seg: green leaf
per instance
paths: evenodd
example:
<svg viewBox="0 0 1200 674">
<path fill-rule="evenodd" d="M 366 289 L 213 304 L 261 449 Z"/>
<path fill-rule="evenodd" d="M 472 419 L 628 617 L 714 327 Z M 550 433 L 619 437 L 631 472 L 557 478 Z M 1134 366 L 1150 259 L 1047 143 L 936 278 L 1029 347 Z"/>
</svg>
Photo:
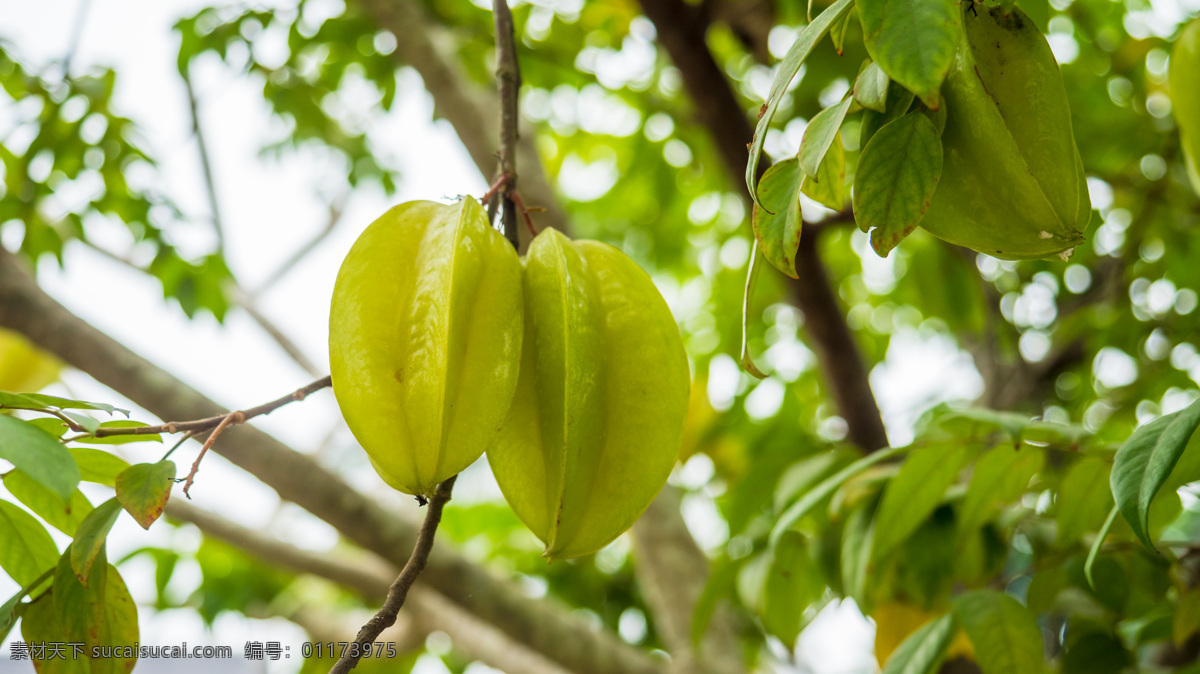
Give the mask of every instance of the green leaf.
<svg viewBox="0 0 1200 674">
<path fill-rule="evenodd" d="M 1077 543 L 1086 532 L 1098 528 L 1104 520 L 1113 501 L 1109 485 L 1111 466 L 1105 461 L 1097 457 L 1085 457 L 1069 468 L 1062 480 L 1056 497 L 1058 526 L 1057 539 L 1060 546 L 1068 546 Z"/>
<path fill-rule="evenodd" d="M 25 394 L 5 391 L 0 391 L 0 408 L 42 410 L 43 406 Z"/>
<path fill-rule="evenodd" d="M 860 148 L 865 148 L 877 131 L 885 125 L 907 114 L 915 99 L 914 94 L 893 81 L 889 83 L 885 102 L 886 112 L 882 114 L 868 108 L 863 110 L 860 134 Z"/>
<path fill-rule="evenodd" d="M 854 99 L 864 108 L 884 114 L 887 110 L 887 103 L 890 80 L 887 75 L 877 63 L 871 62 L 858 76 L 854 84 L 853 93 Z"/>
<path fill-rule="evenodd" d="M 1014 502 L 1024 493 L 1034 475 L 1040 471 L 1044 462 L 1044 455 L 1040 450 L 1027 446 L 1022 449 L 1014 449 L 1010 446 L 1002 445 L 987 452 L 976 462 L 971 481 L 959 512 L 959 539 L 970 534 L 997 514 L 1004 505 Z"/>
<path fill-rule="evenodd" d="M 67 425 L 60 419 L 56 417 L 40 417 L 33 419 L 25 419 L 25 423 L 32 425 L 56 438 L 60 438 L 65 434 L 68 429 Z"/>
<path fill-rule="evenodd" d="M 1200 630 L 1200 588 L 1194 587 L 1185 592 L 1180 596 L 1174 616 L 1172 638 L 1177 648 L 1181 649 L 1190 636 Z"/>
<path fill-rule="evenodd" d="M 711 573 L 695 606 L 690 632 L 693 646 L 697 646 L 702 643 L 716 608 L 723 599 L 731 594 L 735 587 L 738 564 L 725 556 L 714 562 Z"/>
<path fill-rule="evenodd" d="M 800 168 L 808 177 L 817 177 L 820 166 L 836 138 L 853 99 L 848 96 L 838 103 L 823 110 L 813 117 L 806 127 L 802 137 L 799 153 Z"/>
<path fill-rule="evenodd" d="M 930 446 L 915 450 L 907 457 L 900 470 L 887 486 L 875 518 L 875 533 L 873 557 L 877 560 L 885 556 L 914 532 L 942 501 L 946 490 L 954 481 L 968 458 L 970 449 L 960 444 Z"/>
<path fill-rule="evenodd" d="M 842 17 L 834 22 L 829 30 L 831 40 L 839 56 L 843 55 L 844 49 L 845 36 L 852 21 L 856 18 L 854 12 L 846 12 Z M 811 15 L 811 2 L 809 2 L 809 9 Z"/>
<path fill-rule="evenodd" d="M 1105 540 L 1115 521 L 1119 508 L 1114 505 L 1097 534 L 1086 558 L 1084 566 L 1084 574 L 1089 586 L 1095 589 L 1096 585 L 1094 580 L 1093 571 L 1097 558 Z"/>
<path fill-rule="evenodd" d="M 23 607 L 20 602 L 25 597 L 25 593 L 22 589 L 15 594 L 0 607 L 0 643 L 3 643 L 14 626 L 23 611 Z"/>
<path fill-rule="evenodd" d="M 61 636 L 68 638 L 62 640 L 86 643 L 90 648 L 99 645 L 101 628 L 104 616 L 104 597 L 108 565 L 104 563 L 93 565 L 85 583 L 75 575 L 71 561 L 73 554 L 70 546 L 61 557 L 55 572 L 52 594 L 57 618 L 62 628 Z"/>
<path fill-rule="evenodd" d="M 1034 616 L 1015 599 L 1003 593 L 992 590 L 976 590 L 959 596 L 954 601 L 954 614 L 974 647 L 976 660 L 983 674 L 1036 674 L 1044 671 L 1042 638 Z"/>
<path fill-rule="evenodd" d="M 1110 479 L 1111 488 L 1118 508 L 1137 536 L 1148 549 L 1156 550 L 1147 530 L 1150 505 L 1188 445 L 1189 440 L 1200 424 L 1200 400 L 1184 409 L 1161 417 L 1137 429 L 1117 451 Z"/>
<path fill-rule="evenodd" d="M 93 445 L 108 445 L 125 444 L 141 442 L 163 442 L 160 434 L 125 434 L 123 435 L 112 435 L 100 437 L 84 437 L 74 441 L 79 443 Z M 147 423 L 129 420 L 117 420 L 100 423 L 99 429 L 115 428 L 119 429 L 126 428 L 135 428 L 148 427 Z"/>
<path fill-rule="evenodd" d="M 770 536 L 770 543 L 773 547 L 788 530 L 817 505 L 829 497 L 843 484 L 852 477 L 864 471 L 874 465 L 909 450 L 907 447 L 878 450 L 860 459 L 823 481 L 811 490 L 804 494 L 781 515 L 772 528 Z"/>
<path fill-rule="evenodd" d="M 1119 637 L 1104 628 L 1089 630 L 1085 628 L 1073 630 L 1068 629 L 1063 651 L 1059 659 L 1061 664 L 1060 674 L 1123 674 L 1129 671 L 1134 659 Z M 1174 674 L 1184 674 L 1185 670 L 1173 669 Z"/>
<path fill-rule="evenodd" d="M 845 207 L 846 197 L 845 174 L 845 152 L 841 142 L 840 132 L 838 133 L 820 165 L 816 177 L 810 176 L 805 178 L 802 183 L 801 192 L 821 204 L 835 211 L 842 211 Z"/>
<path fill-rule="evenodd" d="M 37 600 L 27 605 L 22 617 L 21 626 L 22 640 L 29 643 L 50 643 L 61 642 L 84 643 L 82 639 L 74 639 L 75 635 L 68 635 L 58 615 L 53 592 L 47 592 Z M 77 659 L 70 658 L 62 659 L 34 660 L 38 674 L 92 674 L 89 660 L 83 658 Z"/>
<path fill-rule="evenodd" d="M 867 591 L 867 580 L 869 576 L 872 546 L 874 535 L 873 527 L 875 508 L 874 503 L 866 503 L 851 512 L 844 525 L 842 537 L 841 566 L 843 590 L 846 596 L 854 599 L 863 613 L 868 613 L 872 610 Z"/>
<path fill-rule="evenodd" d="M 774 509 L 780 510 L 834 472 L 848 465 L 857 457 L 857 452 L 849 451 L 842 448 L 836 448 L 815 453 L 792 463 L 778 476 L 773 499 Z"/>
<path fill-rule="evenodd" d="M 762 205 L 755 205 L 753 209 L 752 225 L 760 249 L 766 260 L 783 273 L 793 278 L 798 278 L 794 262 L 802 231 L 802 221 L 799 197 L 801 184 L 804 179 L 797 158 L 790 158 L 770 166 L 762 178 L 759 195 Z"/>
<path fill-rule="evenodd" d="M 52 409 L 67 410 L 71 409 L 78 410 L 93 410 L 107 412 L 111 414 L 118 412 L 128 416 L 130 411 L 109 404 L 70 399 L 36 393 L 24 393 L 19 395 L 23 398 L 33 402 L 39 409 L 47 410 Z M 1 398 L 0 406 L 8 406 Z"/>
<path fill-rule="evenodd" d="M 950 644 L 958 631 L 953 612 L 924 624 L 905 639 L 888 659 L 881 674 L 935 674 Z"/>
<path fill-rule="evenodd" d="M 137 607 L 127 587 L 115 566 L 107 565 L 104 611 L 104 621 L 101 627 L 102 643 L 117 646 L 128 646 L 139 642 L 139 631 Z M 137 659 L 135 652 L 123 651 L 117 657 L 101 661 L 99 670 L 93 663 L 92 673 L 108 672 L 118 674 L 132 671 Z"/>
<path fill-rule="evenodd" d="M 69 418 L 80 426 L 84 428 L 88 433 L 93 434 L 100 428 L 100 421 L 92 417 L 87 415 L 69 412 L 64 412 L 64 416 Z"/>
<path fill-rule="evenodd" d="M 86 517 L 77 530 L 75 538 L 70 547 L 70 563 L 80 582 L 86 585 L 93 565 L 104 546 L 108 534 L 121 511 L 121 506 L 117 499 L 113 498 L 99 505 Z"/>
<path fill-rule="evenodd" d="M 760 246 L 756 236 L 751 250 L 743 298 L 742 316 L 741 325 L 742 331 L 740 363 L 744 370 L 758 379 L 765 379 L 767 375 L 756 366 L 750 353 L 748 332 L 751 319 L 751 305 L 754 289 L 761 266 Z M 759 207 L 755 206 L 756 212 Z"/>
<path fill-rule="evenodd" d="M 30 477 L 64 499 L 69 498 L 76 488 L 80 480 L 80 472 L 71 455 L 53 436 L 21 420 L 0 414 L 0 459 L 7 460 Z"/>
<path fill-rule="evenodd" d="M 1048 0 L 1017 0 L 1016 5 L 1022 9 L 1034 22 L 1040 30 L 1044 33 L 1048 32 L 1048 26 L 1051 13 L 1050 4 Z"/>
<path fill-rule="evenodd" d="M 757 175 L 759 160 L 770 123 L 783 98 L 788 86 L 795 77 L 804 61 L 828 31 L 835 21 L 844 17 L 852 9 L 854 0 L 837 0 L 837 2 L 825 10 L 813 21 L 804 27 L 779 66 L 765 102 L 760 111 L 759 118 L 751 144 L 746 171 L 746 184 L 753 201 L 759 206 L 763 206 L 757 190 Z"/>
<path fill-rule="evenodd" d="M 1030 417 L 1025 414 L 973 407 L 965 409 L 953 411 L 938 418 L 938 425 L 950 431 L 960 423 L 964 426 L 959 432 L 966 434 L 971 434 L 977 432 L 975 427 L 981 425 L 999 428 L 1015 443 L 1019 441 L 1028 426 L 1032 423 Z"/>
<path fill-rule="evenodd" d="M 20 508 L 6 501 L 0 501 L 0 567 L 21 587 L 27 586 L 55 564 L 59 555 L 56 545 L 48 532 L 34 517 Z"/>
<path fill-rule="evenodd" d="M 941 174 L 942 166 L 942 146 L 934 126 L 927 116 L 919 113 L 911 113 L 882 126 L 862 151 L 854 182 L 854 212 L 860 228 L 874 230 L 871 234 L 872 246 L 879 255 L 884 257 L 919 224 L 928 208 Z"/>
<path fill-rule="evenodd" d="M 144 529 L 148 529 L 161 515 L 170 496 L 176 473 L 176 465 L 171 461 L 165 460 L 153 464 L 145 463 L 135 464 L 117 476 L 115 484 L 116 497 L 124 508 Z"/>
<path fill-rule="evenodd" d="M 794 643 L 804 625 L 807 609 L 821 598 L 825 591 L 825 583 L 815 562 L 810 555 L 803 537 L 799 533 L 792 531 L 786 533 L 775 548 L 764 589 L 762 617 L 764 626 L 769 633 L 779 638 L 786 644 Z"/>
<path fill-rule="evenodd" d="M 73 536 L 79 525 L 93 508 L 85 496 L 77 488 L 72 494 L 70 500 L 64 500 L 40 484 L 34 481 L 21 471 L 14 470 L 4 476 L 3 484 L 15 498 L 52 526 L 69 536 Z"/>
<path fill-rule="evenodd" d="M 34 643 L 58 642 L 83 644 L 88 652 L 98 646 L 121 647 L 115 657 L 105 659 L 73 658 L 54 658 L 35 662 L 39 674 L 50 672 L 65 674 L 117 674 L 132 671 L 136 662 L 135 654 L 128 649 L 139 641 L 136 606 L 117 569 L 110 564 L 98 564 L 93 567 L 86 586 L 82 585 L 74 575 L 65 553 L 56 571 L 53 589 L 28 606 L 22 621 L 23 640 Z"/>
<path fill-rule="evenodd" d="M 73 447 L 69 449 L 81 473 L 81 480 L 111 487 L 115 486 L 116 476 L 130 466 L 124 459 L 106 451 L 82 447 Z"/>
<path fill-rule="evenodd" d="M 864 42 L 869 54 L 891 78 L 916 94 L 930 108 L 938 108 L 940 88 L 954 61 L 956 47 L 961 34 L 957 4 L 952 0 L 861 0 L 857 3 L 864 32 Z"/>
</svg>

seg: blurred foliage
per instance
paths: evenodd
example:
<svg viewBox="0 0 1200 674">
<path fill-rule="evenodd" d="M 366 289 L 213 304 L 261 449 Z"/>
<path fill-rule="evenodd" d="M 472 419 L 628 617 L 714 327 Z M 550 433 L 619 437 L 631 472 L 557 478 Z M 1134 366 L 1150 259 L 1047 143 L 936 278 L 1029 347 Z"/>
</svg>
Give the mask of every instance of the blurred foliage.
<svg viewBox="0 0 1200 674">
<path fill-rule="evenodd" d="M 10 115 L 0 143 L 0 159 L 4 167 L 4 180 L 0 187 L 0 231 L 8 241 L 19 241 L 19 251 L 32 262 L 51 255 L 62 265 L 65 242 L 75 240 L 87 243 L 97 230 L 123 229 L 133 251 L 130 262 L 160 279 L 165 297 L 176 299 L 189 318 L 202 308 L 222 320 L 230 304 L 225 292 L 232 275 L 218 252 L 188 257 L 174 245 L 171 230 L 182 225 L 180 212 L 155 183 L 156 167 L 133 121 L 115 111 L 112 100 L 117 73 L 106 68 L 80 76 L 65 74 L 61 63 L 52 63 L 37 72 L 21 62 L 6 45 L 0 43 L 0 83 Z"/>
<path fill-rule="evenodd" d="M 570 3 L 535 0 L 514 6 L 524 82 L 521 107 L 577 236 L 604 240 L 620 247 L 654 276 L 679 321 L 693 367 L 694 388 L 677 483 L 689 509 L 710 512 L 702 538 L 715 570 L 697 615 L 697 638 L 717 605 L 734 609 L 751 665 L 770 671 L 825 604 L 849 597 L 878 624 L 878 654 L 903 653 L 910 633 L 941 646 L 937 653 L 984 658 L 1000 649 L 1029 647 L 1029 629 L 1040 629 L 1046 654 L 1058 672 L 1116 672 L 1157 666 L 1196 639 L 1200 501 L 1194 491 L 1200 449 L 1190 444 L 1148 513 L 1153 554 L 1119 517 L 1086 573 L 1088 556 L 1113 502 L 1110 479 L 1116 449 L 1140 425 L 1196 401 L 1200 369 L 1197 251 L 1200 203 L 1188 185 L 1166 87 L 1170 46 L 1195 5 L 1094 0 L 1018 2 L 1048 34 L 1060 62 L 1095 211 L 1086 239 L 1069 261 L 1004 262 L 947 245 L 919 230 L 881 259 L 865 235 L 839 219 L 819 232 L 818 248 L 886 412 L 898 457 L 854 472 L 858 451 L 843 444 L 846 432 L 790 294 L 793 281 L 767 270 L 750 304 L 749 347 L 770 376 L 760 383 L 738 369 L 743 285 L 753 239 L 740 176 L 728 175 L 675 67 L 655 42 L 655 29 L 632 1 Z M 186 257 L 171 245 L 173 231 L 191 225 L 145 175 L 155 165 L 132 123 L 112 109 L 113 71 L 66 77 L 55 63 L 37 72 L 0 49 L 0 79 L 18 123 L 0 142 L 5 169 L 0 233 L 31 259 L 61 255 L 68 240 L 88 241 L 88 229 L 118 222 L 151 262 L 140 263 L 191 316 L 200 307 L 222 317 L 231 275 L 217 250 Z M 406 92 L 397 83 L 396 36 L 367 19 L 367 3 L 351 0 L 331 12 L 311 1 L 277 8 L 207 8 L 177 23 L 180 74 L 213 57 L 259 85 L 280 132 L 262 142 L 268 162 L 304 146 L 329 153 L 352 186 L 373 182 L 390 191 L 401 177 L 370 129 Z M 648 648 L 663 646 L 636 584 L 628 540 L 579 561 L 546 565 L 512 513 L 501 504 L 453 502 L 442 533 L 476 558 Z M 803 3 L 702 2 L 716 18 L 765 5 L 775 24 L 754 34 L 714 18 L 706 42 L 749 120 L 763 102 L 777 61 L 805 22 Z M 842 98 L 868 59 L 860 25 L 847 23 L 840 51 L 822 41 L 784 97 L 764 142 L 771 161 L 795 156 L 807 121 Z M 302 591 L 302 583 L 206 541 L 196 555 L 205 577 L 191 600 L 207 618 Z M 424 0 L 418 4 L 454 44 L 458 68 L 480 87 L 491 87 L 492 16 L 478 4 L 459 0 Z M 853 184 L 865 112 L 853 111 L 840 132 L 846 185 Z M 182 600 L 164 593 L 179 554 L 157 549 L 159 609 Z M 790 527 L 774 532 L 782 515 L 824 483 L 831 490 Z M 962 620 L 968 611 L 1015 626 L 1009 642 L 991 640 L 980 621 Z M 810 224 L 834 214 L 805 196 L 802 211 Z"/>
</svg>

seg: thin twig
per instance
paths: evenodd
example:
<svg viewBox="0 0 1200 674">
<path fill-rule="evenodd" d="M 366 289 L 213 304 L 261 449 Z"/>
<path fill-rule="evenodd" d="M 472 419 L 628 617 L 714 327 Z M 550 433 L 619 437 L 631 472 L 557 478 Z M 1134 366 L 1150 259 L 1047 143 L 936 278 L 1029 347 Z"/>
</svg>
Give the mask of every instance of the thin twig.
<svg viewBox="0 0 1200 674">
<path fill-rule="evenodd" d="M 222 431 L 229 426 L 239 424 L 245 422 L 245 417 L 243 413 L 238 411 L 227 414 L 205 441 L 199 453 L 193 463 L 184 483 L 183 492 L 186 497 L 190 499 L 190 495 L 189 491 L 194 481 L 195 476 L 199 469 L 200 463 L 206 454 Z"/>
<path fill-rule="evenodd" d="M 83 0 L 80 5 L 75 15 L 68 49 L 63 60 L 63 78 L 68 80 L 71 76 L 71 68 L 78 50 L 87 21 L 88 12 L 92 3 L 91 0 Z"/>
<path fill-rule="evenodd" d="M 256 297 L 246 295 L 235 288 L 234 293 L 235 301 L 250 317 L 253 321 L 259 325 L 294 362 L 309 375 L 318 376 L 321 371 L 304 352 L 283 330 L 258 309 Z"/>
<path fill-rule="evenodd" d="M 501 174 L 490 187 L 487 193 L 484 194 L 480 201 L 485 205 L 489 205 L 491 201 L 500 190 L 507 183 L 508 177 L 507 175 Z"/>
<path fill-rule="evenodd" d="M 190 439 L 196 436 L 197 432 L 193 431 L 189 431 L 182 436 L 163 456 L 159 461 L 165 461 L 180 447 Z"/>
<path fill-rule="evenodd" d="M 359 659 L 382 632 L 395 623 L 399 611 L 403 605 L 410 589 L 418 576 L 425 567 L 431 551 L 444 506 L 451 498 L 453 486 L 458 476 L 453 476 L 438 485 L 429 504 L 425 519 L 419 532 L 413 552 L 400 574 L 389 588 L 388 595 L 382 607 L 360 630 L 351 648 L 344 650 L 341 657 L 331 670 L 329 674 L 345 674 L 355 667 Z"/>
<path fill-rule="evenodd" d="M 212 223 L 217 237 L 218 250 L 223 252 L 225 248 L 224 228 L 221 216 L 212 167 L 200 122 L 197 97 L 189 74 L 185 69 L 183 77 L 187 92 L 191 117 L 200 157 L 210 206 Z"/>
<path fill-rule="evenodd" d="M 329 216 L 323 228 L 296 251 L 284 262 L 262 283 L 250 293 L 250 297 L 257 298 L 275 285 L 303 260 L 322 242 L 332 233 L 341 219 L 349 194 L 343 193 L 329 204 Z"/>
<path fill-rule="evenodd" d="M 497 65 L 496 73 L 500 102 L 501 122 L 498 175 L 504 177 L 502 216 L 505 236 L 515 248 L 519 248 L 517 210 L 513 197 L 517 184 L 516 161 L 519 122 L 518 97 L 521 79 L 516 53 L 514 23 L 507 0 L 494 0 L 493 5 Z"/>
<path fill-rule="evenodd" d="M 519 192 L 513 191 L 510 196 L 513 203 L 522 216 L 531 237 L 536 237 L 538 232 L 533 223 L 530 213 L 530 209 L 525 206 L 523 199 Z"/>
<path fill-rule="evenodd" d="M 292 339 L 258 309 L 255 298 L 266 288 L 261 289 L 251 296 L 235 285 L 231 291 L 231 298 L 237 306 L 241 307 L 277 344 L 298 366 L 309 374 L 315 376 L 319 375 L 319 370 L 311 360 Z M 84 241 L 85 245 L 108 258 L 140 272 L 150 274 L 147 269 L 124 256 L 102 247 L 90 241 Z M 314 247 L 319 240 L 314 239 L 311 243 Z"/>
<path fill-rule="evenodd" d="M 154 435 L 166 433 L 171 434 L 185 432 L 195 434 L 218 427 L 233 414 L 240 414 L 239 420 L 234 423 L 243 423 L 258 416 L 268 414 L 290 403 L 302 401 L 312 393 L 331 386 L 331 376 L 326 376 L 276 400 L 248 409 L 192 421 L 170 422 L 158 425 L 127 428 L 116 428 L 104 427 L 97 429 L 90 437 L 104 437 L 120 435 Z M 84 428 L 64 415 L 50 411 L 64 421 L 73 432 L 87 432 Z M 22 408 L 5 406 L 6 409 L 24 409 Z"/>
</svg>

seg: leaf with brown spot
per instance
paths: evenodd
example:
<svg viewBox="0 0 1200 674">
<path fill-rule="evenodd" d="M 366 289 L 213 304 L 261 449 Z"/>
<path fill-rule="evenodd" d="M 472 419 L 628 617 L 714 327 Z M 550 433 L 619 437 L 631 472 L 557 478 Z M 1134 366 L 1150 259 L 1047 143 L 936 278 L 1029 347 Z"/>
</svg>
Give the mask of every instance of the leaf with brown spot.
<svg viewBox="0 0 1200 674">
<path fill-rule="evenodd" d="M 117 499 L 124 508 L 144 529 L 148 529 L 162 514 L 169 497 L 176 475 L 176 465 L 171 461 L 165 460 L 153 464 L 145 463 L 133 465 L 118 475 L 115 483 Z"/>
</svg>

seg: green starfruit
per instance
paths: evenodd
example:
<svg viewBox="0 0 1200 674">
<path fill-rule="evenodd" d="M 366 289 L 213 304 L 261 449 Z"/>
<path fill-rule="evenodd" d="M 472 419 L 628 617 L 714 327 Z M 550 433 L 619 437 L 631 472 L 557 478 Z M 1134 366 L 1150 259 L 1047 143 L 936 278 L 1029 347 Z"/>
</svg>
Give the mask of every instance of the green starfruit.
<svg viewBox="0 0 1200 674">
<path fill-rule="evenodd" d="M 1200 19 L 1195 19 L 1185 27 L 1175 44 L 1170 57 L 1169 84 L 1173 112 L 1179 127 L 1182 147 L 1189 180 L 1196 193 L 1200 194 L 1200 122 L 1200 78 L 1197 74 L 1200 70 Z"/>
<path fill-rule="evenodd" d="M 545 544 L 545 556 L 553 560 L 580 556 L 597 551 L 631 526 L 663 487 L 679 452 L 689 394 L 689 368 L 676 322 L 648 275 L 616 248 L 595 241 L 571 241 L 550 228 L 534 238 L 524 262 L 525 336 L 517 390 L 508 416 L 487 455 L 500 489 L 517 515 Z"/>
<path fill-rule="evenodd" d="M 516 388 L 523 332 L 521 268 L 516 252 L 500 233 L 490 227 L 482 207 L 469 197 L 454 206 L 421 201 L 397 205 L 365 229 L 344 260 L 335 283 L 330 318 L 330 355 L 333 389 L 346 422 L 382 478 L 397 490 L 420 496 L 431 495 L 438 483 L 460 472 L 481 456 L 504 419 Z"/>
<path fill-rule="evenodd" d="M 920 226 L 947 241 L 1004 259 L 1041 258 L 1057 255 L 1065 257 L 1079 243 L 1090 219 L 1091 209 L 1082 163 L 1074 140 L 1067 97 L 1059 68 L 1046 40 L 1032 20 L 1018 8 L 986 7 L 980 2 L 962 2 L 961 12 L 964 34 L 958 46 L 955 62 L 942 88 L 947 115 L 943 136 L 943 174 Z"/>
</svg>

